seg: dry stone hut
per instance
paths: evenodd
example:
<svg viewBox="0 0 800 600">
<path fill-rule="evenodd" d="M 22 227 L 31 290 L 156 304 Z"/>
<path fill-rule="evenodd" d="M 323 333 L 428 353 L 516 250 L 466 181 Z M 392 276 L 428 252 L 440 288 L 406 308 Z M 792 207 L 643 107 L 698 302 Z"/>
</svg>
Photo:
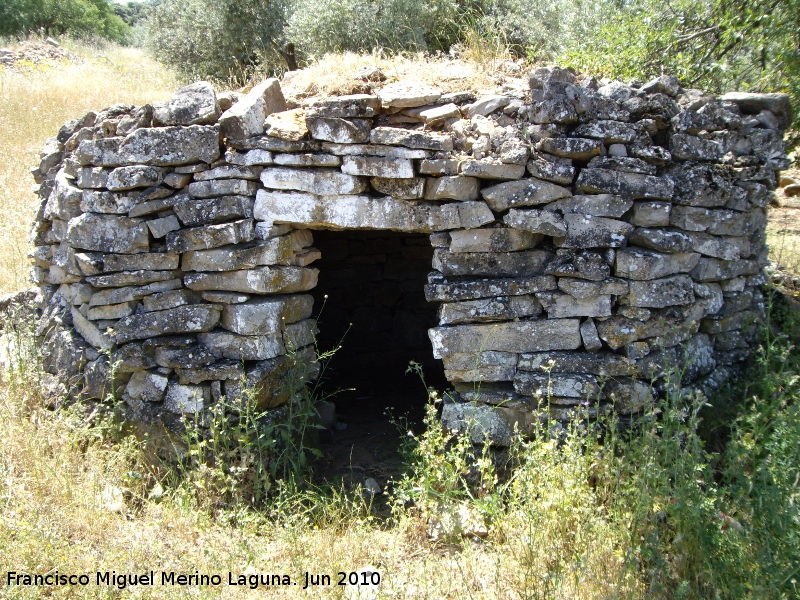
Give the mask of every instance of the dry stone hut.
<svg viewBox="0 0 800 600">
<path fill-rule="evenodd" d="M 277 79 L 267 80 L 245 95 L 219 94 L 202 81 L 180 89 L 167 103 L 151 106 L 115 106 L 68 123 L 48 144 L 36 173 L 42 203 L 34 228 L 34 280 L 40 289 L 40 337 L 48 351 L 47 369 L 69 392 L 97 398 L 106 394 L 113 363 L 119 392 L 134 419 L 149 419 L 201 412 L 224 396 L 235 402 L 245 385 L 254 388 L 261 407 L 279 406 L 290 398 L 289 374 L 316 378 L 315 338 L 352 321 L 355 350 L 347 359 L 357 372 L 382 374 L 425 356 L 440 364 L 454 392 L 442 416 L 455 429 L 473 416 L 481 426 L 474 433 L 504 444 L 515 423 L 524 428 L 547 413 L 561 420 L 582 402 L 635 414 L 653 400 L 666 365 L 684 365 L 684 384 L 712 389 L 750 355 L 763 306 L 766 208 L 779 170 L 787 167 L 782 138 L 790 107 L 784 95 L 729 94 L 718 98 L 682 88 L 666 75 L 639 87 L 575 76 L 569 69 L 541 68 L 499 94 L 445 93 L 417 82 L 390 82 L 375 94 L 331 97 L 288 108 Z M 321 326 L 314 320 L 325 295 L 327 304 Z"/>
</svg>

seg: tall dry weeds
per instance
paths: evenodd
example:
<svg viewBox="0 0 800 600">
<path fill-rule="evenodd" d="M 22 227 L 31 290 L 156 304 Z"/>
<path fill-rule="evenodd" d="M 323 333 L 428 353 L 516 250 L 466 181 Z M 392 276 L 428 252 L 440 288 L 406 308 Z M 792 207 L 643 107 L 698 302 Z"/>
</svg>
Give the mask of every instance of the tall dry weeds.
<svg viewBox="0 0 800 600">
<path fill-rule="evenodd" d="M 141 104 L 166 99 L 176 86 L 175 80 L 157 63 L 137 49 L 108 46 L 104 48 L 70 45 L 70 49 L 84 59 L 79 63 L 22 63 L 13 68 L 0 67 L 0 207 L 0 294 L 16 291 L 28 286 L 28 235 L 37 207 L 37 198 L 31 190 L 34 182 L 29 172 L 38 162 L 38 155 L 47 138 L 55 135 L 62 124 L 91 110 L 99 110 L 115 103 Z"/>
</svg>

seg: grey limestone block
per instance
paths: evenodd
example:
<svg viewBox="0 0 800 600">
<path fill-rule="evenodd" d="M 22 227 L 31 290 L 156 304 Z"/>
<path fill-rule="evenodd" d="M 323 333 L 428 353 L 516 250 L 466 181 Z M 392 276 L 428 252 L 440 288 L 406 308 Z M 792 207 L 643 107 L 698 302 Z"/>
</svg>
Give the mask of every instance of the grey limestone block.
<svg viewBox="0 0 800 600">
<path fill-rule="evenodd" d="M 195 333 L 208 331 L 215 327 L 220 319 L 221 313 L 219 309 L 213 305 L 205 304 L 196 304 L 133 315 L 120 320 L 114 328 L 114 340 L 119 344 L 138 339 L 146 339 L 164 334 Z"/>
<path fill-rule="evenodd" d="M 178 89 L 168 101 L 162 104 L 154 106 L 153 119 L 155 125 L 204 125 L 216 123 L 221 112 L 213 86 L 208 82 L 200 81 Z"/>
<path fill-rule="evenodd" d="M 268 115 L 286 110 L 287 106 L 277 79 L 271 78 L 259 84 L 220 116 L 219 121 L 222 133 L 225 137 L 236 140 L 243 140 L 264 133 L 264 126 L 265 120 Z"/>
</svg>

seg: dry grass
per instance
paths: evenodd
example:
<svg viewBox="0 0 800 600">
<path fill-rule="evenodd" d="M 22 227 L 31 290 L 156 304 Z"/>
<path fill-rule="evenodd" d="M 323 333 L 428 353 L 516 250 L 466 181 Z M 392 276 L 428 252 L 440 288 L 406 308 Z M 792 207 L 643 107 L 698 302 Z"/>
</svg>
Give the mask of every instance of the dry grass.
<svg viewBox="0 0 800 600">
<path fill-rule="evenodd" d="M 283 84 L 284 93 L 289 97 L 300 99 L 315 96 L 343 95 L 354 93 L 370 93 L 386 84 L 405 79 L 417 80 L 435 86 L 444 93 L 458 91 L 472 91 L 478 93 L 489 93 L 498 90 L 512 78 L 521 76 L 526 70 L 512 61 L 504 47 L 493 48 L 476 42 L 462 49 L 463 60 L 454 60 L 451 56 L 432 57 L 423 53 L 386 56 L 379 51 L 366 56 L 348 52 L 340 55 L 328 55 L 312 60 L 307 67 L 299 71 L 286 74 Z M 364 67 L 378 67 L 386 77 L 385 81 L 372 83 L 354 78 L 355 74 Z"/>
<path fill-rule="evenodd" d="M 288 503 L 269 517 L 241 509 L 213 517 L 170 488 L 158 498 L 153 494 L 158 478 L 144 460 L 142 444 L 129 437 L 117 442 L 102 439 L 107 430 L 82 426 L 80 413 L 42 410 L 30 381 L 23 385 L 4 385 L 0 393 L 0 560 L 3 572 L 90 574 L 90 586 L 30 588 L 0 584 L 0 595 L 9 598 L 33 598 L 52 593 L 58 597 L 81 598 L 116 597 L 117 589 L 95 585 L 95 572 L 104 571 L 133 574 L 156 571 L 157 586 L 128 588 L 136 598 L 262 598 L 263 590 L 227 586 L 227 572 L 288 574 L 297 585 L 269 589 L 269 597 L 344 598 L 345 589 L 336 585 L 336 574 L 373 566 L 382 572 L 382 598 L 520 598 L 526 590 L 544 587 L 554 561 L 561 563 L 562 598 L 605 598 L 615 590 L 621 565 L 609 537 L 583 541 L 592 545 L 581 562 L 549 554 L 555 547 L 546 542 L 561 539 L 563 523 L 548 521 L 556 530 L 531 530 L 531 524 L 514 517 L 494 528 L 486 541 L 462 541 L 458 547 L 436 544 L 427 539 L 420 519 L 408 515 L 390 529 L 366 518 L 337 519 L 335 506 L 328 517 L 317 522 L 303 518 L 295 503 Z M 215 587 L 162 587 L 159 580 L 161 572 L 221 574 L 225 584 Z M 306 572 L 330 575 L 332 584 L 302 591 Z M 121 501 L 108 490 L 123 490 Z M 531 536 L 542 543 L 541 547 L 531 544 Z"/>
<path fill-rule="evenodd" d="M 28 234 L 37 206 L 37 197 L 30 191 L 34 183 L 28 171 L 38 163 L 38 155 L 46 139 L 56 134 L 62 124 L 91 110 L 98 110 L 115 103 L 139 104 L 166 99 L 177 84 L 162 67 L 135 49 L 109 46 L 103 50 L 76 46 L 69 49 L 85 58 L 81 64 L 59 63 L 25 64 L 14 70 L 0 68 L 0 202 L 3 208 L 0 221 L 0 293 L 8 293 L 28 286 Z"/>
</svg>

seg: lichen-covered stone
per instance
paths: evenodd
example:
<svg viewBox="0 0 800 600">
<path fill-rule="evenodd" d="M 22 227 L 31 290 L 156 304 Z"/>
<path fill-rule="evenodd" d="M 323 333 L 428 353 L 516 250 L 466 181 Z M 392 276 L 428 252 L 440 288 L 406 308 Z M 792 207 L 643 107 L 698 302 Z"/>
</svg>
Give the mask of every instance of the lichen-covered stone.
<svg viewBox="0 0 800 600">
<path fill-rule="evenodd" d="M 504 296 L 512 296 L 532 294 L 541 291 L 553 290 L 557 288 L 556 278 L 548 275 L 529 277 L 505 278 L 484 278 L 473 280 L 455 279 L 449 280 L 440 273 L 434 273 L 429 276 L 429 281 L 425 288 L 425 296 L 428 301 L 457 301 Z"/>
<path fill-rule="evenodd" d="M 266 80 L 253 88 L 246 96 L 242 98 L 220 116 L 219 121 L 222 133 L 225 137 L 236 140 L 242 140 L 264 133 L 265 118 L 270 114 L 286 110 L 286 104 L 278 80 L 273 78 Z"/>
<path fill-rule="evenodd" d="M 282 339 L 278 337 L 256 336 L 243 336 L 223 331 L 215 331 L 198 335 L 198 339 L 214 356 L 241 361 L 262 361 L 284 354 L 285 350 Z"/>
<path fill-rule="evenodd" d="M 491 159 L 482 159 L 480 160 L 468 160 L 464 161 L 459 164 L 459 171 L 461 175 L 485 179 L 508 180 L 518 180 L 525 174 L 525 164 L 510 164 L 504 163 Z"/>
<path fill-rule="evenodd" d="M 251 241 L 254 237 L 253 222 L 250 218 L 234 222 L 183 229 L 167 234 L 166 241 L 168 251 L 180 253 L 192 250 L 202 250 Z"/>
<path fill-rule="evenodd" d="M 635 280 L 650 280 L 680 273 L 689 273 L 696 267 L 701 255 L 697 253 L 663 253 L 632 247 L 620 249 L 616 254 L 615 276 Z"/>
<path fill-rule="evenodd" d="M 399 82 L 389 84 L 383 87 L 378 94 L 381 103 L 384 107 L 405 108 L 410 107 L 423 106 L 432 103 L 441 96 L 441 92 L 432 86 L 416 81 L 397 81 Z"/>
<path fill-rule="evenodd" d="M 268 167 L 261 173 L 261 181 L 266 188 L 281 190 L 293 190 L 310 192 L 319 195 L 357 194 L 366 190 L 366 180 L 332 169 L 312 169 L 302 170 L 280 167 Z M 408 176 L 413 176 L 413 170 Z"/>
<path fill-rule="evenodd" d="M 188 251 L 183 254 L 182 267 L 183 271 L 231 271 L 241 269 L 249 269 L 257 266 L 268 265 L 286 265 L 290 264 L 292 256 L 291 242 L 287 236 L 262 241 L 257 239 L 252 245 L 244 246 L 230 246 L 205 250 Z"/>
<path fill-rule="evenodd" d="M 547 210 L 525 210 L 511 209 L 503 219 L 507 225 L 536 234 L 561 238 L 565 237 L 567 233 L 567 226 L 562 216 L 554 212 Z"/>
<path fill-rule="evenodd" d="M 598 247 L 617 248 L 626 245 L 630 234 L 634 230 L 633 226 L 623 221 L 600 217 L 595 217 L 578 214 L 564 214 L 567 231 L 562 247 L 567 248 L 591 248 Z"/>
<path fill-rule="evenodd" d="M 567 198 L 571 196 L 570 190 L 546 181 L 533 178 L 517 181 L 503 183 L 484 188 L 481 192 L 482 196 L 493 210 L 501 212 L 513 207 L 526 206 L 535 206 L 552 202 L 561 198 Z"/>
<path fill-rule="evenodd" d="M 449 250 L 454 253 L 471 252 L 503 252 L 524 250 L 534 247 L 541 239 L 527 231 L 511 228 L 490 228 L 488 229 L 469 229 L 461 231 L 455 231 L 450 234 L 450 241 Z"/>
<path fill-rule="evenodd" d="M 210 163 L 220 156 L 219 138 L 220 132 L 218 126 L 206 126 L 194 125 L 187 127 L 166 127 L 137 129 L 124 138 L 103 138 L 81 142 L 76 152 L 76 158 L 81 164 L 99 166 L 118 166 L 144 164 L 155 166 L 181 165 L 200 161 Z"/>
<path fill-rule="evenodd" d="M 650 308 L 661 308 L 669 306 L 683 305 L 692 303 L 695 299 L 692 280 L 683 274 L 663 278 L 644 281 L 634 281 L 630 282 L 628 301 L 631 306 Z"/>
<path fill-rule="evenodd" d="M 429 332 L 435 357 L 439 358 L 454 353 L 468 353 L 476 350 L 510 352 L 539 352 L 549 350 L 575 350 L 581 345 L 579 329 L 580 321 L 576 319 L 552 319 L 548 320 L 522 321 L 475 325 L 465 325 L 432 328 Z"/>
<path fill-rule="evenodd" d="M 582 170 L 576 182 L 577 189 L 586 192 L 606 193 L 629 196 L 635 199 L 661 199 L 668 200 L 672 198 L 674 187 L 674 180 L 635 173 L 627 173 L 605 169 L 592 168 Z"/>
<path fill-rule="evenodd" d="M 526 317 L 538 316 L 542 311 L 542 306 L 533 295 L 522 295 L 520 296 L 502 296 L 457 302 L 449 302 L 441 304 L 439 308 L 439 321 L 441 325 L 450 325 L 474 322 L 506 321 Z"/>
<path fill-rule="evenodd" d="M 370 181 L 371 185 L 378 193 L 402 200 L 409 200 L 418 199 L 423 197 L 426 181 L 422 178 L 415 177 L 406 179 L 374 177 Z"/>
<path fill-rule="evenodd" d="M 406 179 L 414 177 L 415 173 L 411 161 L 408 159 L 368 156 L 344 156 L 341 168 L 342 172 L 349 175 L 398 179 Z M 328 192 L 331 193 L 349 193 L 347 192 Z"/>
<path fill-rule="evenodd" d="M 347 119 L 335 117 L 314 117 L 306 119 L 311 136 L 316 139 L 339 144 L 364 143 L 369 141 L 371 126 L 371 122 L 366 119 Z"/>
<path fill-rule="evenodd" d="M 550 319 L 573 317 L 611 317 L 611 295 L 602 295 L 577 298 L 569 294 L 554 292 L 544 292 L 536 295 Z"/>
<path fill-rule="evenodd" d="M 580 160 L 588 160 L 593 157 L 601 154 L 604 148 L 603 141 L 599 140 L 580 138 L 545 138 L 539 142 L 538 149 L 542 152 L 565 158 Z"/>
<path fill-rule="evenodd" d="M 424 198 L 427 200 L 444 200 L 449 199 L 463 201 L 469 201 L 478 199 L 479 187 L 478 179 L 473 177 L 459 176 L 445 176 L 443 177 L 433 177 L 425 179 L 424 188 Z"/>
<path fill-rule="evenodd" d="M 118 216 L 102 215 L 91 213 L 85 213 L 70 220 L 67 228 L 66 239 L 74 248 L 79 248 L 83 250 L 127 254 L 149 251 L 149 239 L 147 227 L 141 220 Z"/>
<path fill-rule="evenodd" d="M 633 205 L 633 200 L 610 194 L 595 194 L 591 195 L 578 195 L 565 198 L 549 204 L 545 209 L 560 211 L 565 214 L 580 214 L 595 217 L 604 217 L 621 218 Z"/>
<path fill-rule="evenodd" d="M 251 269 L 217 273 L 189 273 L 184 276 L 184 284 L 190 289 L 197 291 L 205 291 L 209 290 L 261 294 L 292 293 L 310 290 L 316 285 L 318 271 L 314 269 L 289 266 L 278 266 L 276 267 L 258 267 Z"/>
<path fill-rule="evenodd" d="M 176 382 L 169 383 L 164 401 L 164 408 L 172 413 L 181 414 L 196 414 L 202 412 L 203 410 L 210 401 L 210 388 L 198 385 L 182 385 Z"/>
<path fill-rule="evenodd" d="M 185 196 L 180 202 L 176 202 L 172 207 L 182 224 L 189 227 L 193 226 L 210 224 L 222 221 L 248 219 L 253 216 L 254 197 L 235 195 L 203 199 L 192 199 Z"/>
<path fill-rule="evenodd" d="M 503 277 L 532 276 L 542 274 L 553 255 L 545 250 L 527 250 L 515 252 L 470 252 L 456 253 L 436 248 L 432 262 L 433 268 L 448 276 L 461 276 L 484 277 L 498 276 Z"/>
<path fill-rule="evenodd" d="M 201 81 L 179 88 L 167 102 L 159 105 L 154 105 L 153 118 L 154 124 L 158 126 L 191 125 L 207 125 L 216 123 L 221 111 L 213 87 L 209 82 Z"/>
<path fill-rule="evenodd" d="M 383 229 L 424 233 L 463 228 L 475 228 L 493 221 L 494 216 L 484 202 L 462 202 L 455 205 L 431 206 L 390 198 L 373 198 L 366 196 L 345 195 L 339 196 L 318 196 L 310 194 L 258 191 L 254 212 L 255 219 L 271 222 L 279 222 L 331 229 Z"/>
<path fill-rule="evenodd" d="M 244 303 L 228 305 L 223 309 L 221 325 L 226 329 L 240 335 L 276 335 L 287 325 L 308 318 L 311 314 L 313 306 L 313 298 L 308 295 L 294 295 L 270 298 L 254 299 Z"/>
<path fill-rule="evenodd" d="M 119 344 L 138 339 L 145 339 L 160 335 L 178 333 L 197 333 L 211 330 L 220 320 L 220 310 L 212 305 L 198 305 L 181 306 L 176 308 L 133 315 L 119 321 L 114 329 L 114 340 Z"/>
</svg>

